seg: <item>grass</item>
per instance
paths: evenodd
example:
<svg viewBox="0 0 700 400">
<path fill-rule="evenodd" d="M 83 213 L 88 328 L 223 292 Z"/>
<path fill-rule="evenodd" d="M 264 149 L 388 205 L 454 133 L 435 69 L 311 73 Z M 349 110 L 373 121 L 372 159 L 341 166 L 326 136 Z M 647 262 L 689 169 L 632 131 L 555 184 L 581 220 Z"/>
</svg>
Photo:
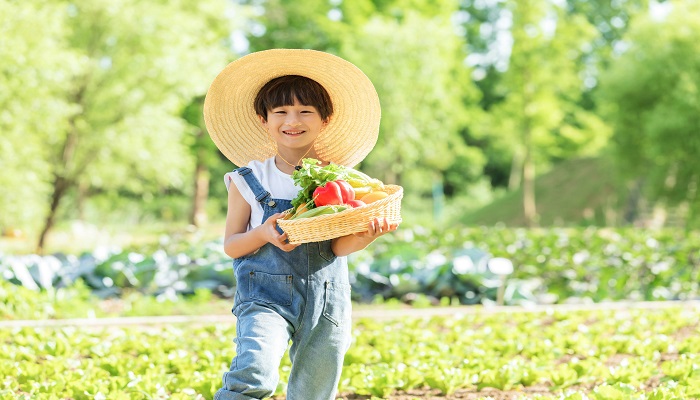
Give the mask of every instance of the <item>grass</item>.
<svg viewBox="0 0 700 400">
<path fill-rule="evenodd" d="M 44 253 L 49 254 L 59 253 L 72 254 L 79 254 L 92 251 L 96 248 L 103 246 L 129 248 L 136 248 L 151 247 L 166 239 L 171 241 L 176 240 L 190 241 L 197 240 L 212 240 L 219 239 L 224 231 L 223 218 L 221 222 L 211 223 L 201 228 L 196 228 L 185 223 L 160 223 L 144 224 L 136 226 L 98 226 L 78 221 L 60 224 L 49 233 Z M 14 236 L 0 236 L 0 253 L 18 255 L 35 253 L 38 236 L 38 232 L 22 232 Z"/>
<path fill-rule="evenodd" d="M 613 225 L 619 221 L 624 198 L 619 181 L 609 160 L 601 158 L 588 158 L 584 159 L 569 160 L 557 165 L 548 172 L 538 177 L 535 183 L 536 203 L 540 226 Z M 493 225 L 501 222 L 509 226 L 526 226 L 522 203 L 522 188 L 506 194 L 501 198 L 484 207 L 469 214 L 463 218 L 462 222 L 471 225 Z"/>
</svg>

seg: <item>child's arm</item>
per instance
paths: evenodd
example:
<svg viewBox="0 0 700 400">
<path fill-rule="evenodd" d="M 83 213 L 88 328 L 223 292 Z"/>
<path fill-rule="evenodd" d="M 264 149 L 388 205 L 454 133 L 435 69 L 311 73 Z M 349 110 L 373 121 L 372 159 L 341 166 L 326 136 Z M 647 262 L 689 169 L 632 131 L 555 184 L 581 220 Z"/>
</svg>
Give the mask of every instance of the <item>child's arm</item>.
<svg viewBox="0 0 700 400">
<path fill-rule="evenodd" d="M 254 252 L 267 243 L 271 243 L 285 251 L 290 251 L 299 245 L 285 244 L 287 237 L 286 233 L 280 235 L 276 228 L 277 224 L 277 220 L 283 217 L 283 213 L 278 213 L 271 216 L 261 225 L 249 231 L 246 231 L 251 214 L 251 210 L 250 206 L 241 195 L 236 185 L 231 184 L 229 188 L 227 213 L 224 243 L 224 252 L 232 258 L 236 258 L 250 254 Z"/>
<path fill-rule="evenodd" d="M 387 233 L 395 231 L 399 225 L 398 223 L 389 223 L 386 218 L 376 218 L 370 222 L 367 231 L 337 238 L 332 240 L 331 244 L 331 248 L 334 254 L 339 257 L 348 255 L 365 248 L 377 238 Z"/>
</svg>

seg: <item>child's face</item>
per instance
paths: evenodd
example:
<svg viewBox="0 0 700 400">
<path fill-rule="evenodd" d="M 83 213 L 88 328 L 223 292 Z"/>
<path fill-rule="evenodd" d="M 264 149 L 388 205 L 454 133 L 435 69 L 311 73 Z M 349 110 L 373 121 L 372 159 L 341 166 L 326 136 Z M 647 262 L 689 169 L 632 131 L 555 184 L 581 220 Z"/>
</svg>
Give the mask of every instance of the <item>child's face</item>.
<svg viewBox="0 0 700 400">
<path fill-rule="evenodd" d="M 262 124 L 274 139 L 276 141 L 278 148 L 299 149 L 306 150 L 319 135 L 328 122 L 322 120 L 320 114 L 314 106 L 301 105 L 295 98 L 294 104 L 289 106 L 282 106 L 274 108 L 268 111 L 266 121 L 263 116 L 259 116 Z"/>
</svg>

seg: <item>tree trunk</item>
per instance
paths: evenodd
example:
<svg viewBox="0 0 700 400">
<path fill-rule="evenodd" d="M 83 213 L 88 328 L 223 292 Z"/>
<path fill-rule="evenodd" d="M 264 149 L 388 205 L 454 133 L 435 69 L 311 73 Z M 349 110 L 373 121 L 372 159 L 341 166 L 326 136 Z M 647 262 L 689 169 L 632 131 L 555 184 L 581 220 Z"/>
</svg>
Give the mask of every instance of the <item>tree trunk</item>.
<svg viewBox="0 0 700 400">
<path fill-rule="evenodd" d="M 523 142 L 523 149 L 524 153 L 522 157 L 523 185 L 523 209 L 526 226 L 531 227 L 537 226 L 537 217 L 535 191 L 535 165 L 533 157 L 533 150 L 534 146 L 532 137 L 531 118 L 527 111 L 527 109 L 531 101 L 529 91 L 525 90 L 523 106 L 523 130 L 522 134 Z M 526 77 L 530 74 L 526 71 Z"/>
<path fill-rule="evenodd" d="M 628 224 L 632 224 L 638 219 L 640 212 L 640 205 L 642 198 L 642 192 L 644 183 L 643 179 L 638 179 L 628 185 L 628 195 L 625 207 L 623 211 L 623 219 L 624 223 Z"/>
<path fill-rule="evenodd" d="M 442 219 L 443 212 L 444 208 L 444 187 L 442 174 L 439 172 L 434 172 L 433 175 L 432 196 L 433 202 L 433 220 L 439 223 Z"/>
<path fill-rule="evenodd" d="M 201 149 L 197 151 L 195 172 L 194 177 L 194 190 L 192 210 L 190 217 L 190 223 L 199 229 L 207 223 L 206 203 L 208 198 L 209 186 L 209 172 L 203 160 L 202 150 Z M 202 135 L 203 131 L 198 132 L 198 141 Z"/>
<path fill-rule="evenodd" d="M 39 236 L 37 246 L 37 253 L 42 254 L 44 250 L 48 233 L 54 225 L 57 211 L 62 199 L 68 190 L 76 182 L 69 177 L 74 163 L 74 155 L 77 147 L 78 139 L 78 134 L 74 118 L 68 122 L 71 129 L 67 136 L 62 149 L 60 157 L 60 164 L 56 169 L 54 180 L 52 197 L 49 212 L 47 216 L 42 230 Z M 82 91 L 75 98 L 82 99 Z"/>
<path fill-rule="evenodd" d="M 37 244 L 37 253 L 42 254 L 44 250 L 48 234 L 54 224 L 58 208 L 64 196 L 70 187 L 76 183 L 75 174 L 71 179 L 71 173 L 79 172 L 85 170 L 85 165 L 76 167 L 74 158 L 78 143 L 79 132 L 76 123 L 77 114 L 68 120 L 69 130 L 59 156 L 59 163 L 54 174 L 54 180 L 52 198 L 49 213 L 46 218 L 43 228 L 39 236 Z M 86 77 L 84 84 L 79 87 L 72 99 L 74 104 L 81 105 L 87 86 L 88 77 Z"/>
<path fill-rule="evenodd" d="M 698 199 L 698 188 L 700 181 L 697 174 L 693 174 L 689 182 L 686 200 L 688 206 L 684 216 L 682 216 L 684 222 L 682 224 L 686 231 L 690 231 L 693 225 L 697 224 L 698 218 L 698 214 L 700 206 L 700 199 Z"/>
<path fill-rule="evenodd" d="M 88 195 L 88 186 L 83 181 L 77 185 L 76 201 L 77 215 L 78 220 L 82 221 L 86 221 L 85 212 L 85 206 Z"/>
<path fill-rule="evenodd" d="M 54 226 L 56 214 L 61 201 L 69 185 L 65 178 L 57 176 L 54 180 L 52 198 L 49 211 L 45 221 L 44 226 L 39 236 L 36 252 L 39 254 L 43 254 L 45 247 L 47 237 L 49 232 L 52 228 Z"/>
<path fill-rule="evenodd" d="M 526 132 L 526 138 L 525 155 L 523 165 L 523 200 L 524 216 L 528 227 L 533 227 L 537 225 L 537 217 L 535 197 L 535 166 L 532 157 L 530 132 Z"/>
<path fill-rule="evenodd" d="M 508 187 L 508 191 L 515 191 L 521 186 L 523 169 L 523 153 L 520 149 L 516 149 L 513 154 L 511 167 L 511 171 L 509 176 Z"/>
<path fill-rule="evenodd" d="M 534 85 L 531 81 L 531 75 L 530 66 L 524 66 L 521 70 L 521 79 L 523 96 L 521 105 L 522 123 L 522 167 L 523 209 L 526 226 L 533 227 L 537 225 L 537 215 L 535 197 L 535 164 L 533 156 L 534 147 L 532 129 L 533 122 L 532 111 L 532 105 L 534 101 Z M 529 4 L 525 4 L 523 12 L 529 14 L 528 8 Z"/>
</svg>

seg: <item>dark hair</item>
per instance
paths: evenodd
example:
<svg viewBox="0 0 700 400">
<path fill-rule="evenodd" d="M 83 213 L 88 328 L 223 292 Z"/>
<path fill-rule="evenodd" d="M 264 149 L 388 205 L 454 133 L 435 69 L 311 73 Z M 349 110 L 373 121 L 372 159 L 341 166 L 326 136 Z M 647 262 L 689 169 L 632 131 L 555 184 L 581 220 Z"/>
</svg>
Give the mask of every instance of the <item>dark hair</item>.
<svg viewBox="0 0 700 400">
<path fill-rule="evenodd" d="M 318 111 L 322 120 L 326 121 L 333 113 L 333 106 L 329 95 L 323 86 L 317 82 L 309 78 L 297 75 L 285 75 L 271 80 L 262 87 L 256 96 L 254 103 L 254 107 L 257 114 L 264 117 L 267 121 L 267 113 L 274 108 L 282 106 L 288 106 L 293 105 L 295 99 L 304 106 L 314 106 Z"/>
</svg>

